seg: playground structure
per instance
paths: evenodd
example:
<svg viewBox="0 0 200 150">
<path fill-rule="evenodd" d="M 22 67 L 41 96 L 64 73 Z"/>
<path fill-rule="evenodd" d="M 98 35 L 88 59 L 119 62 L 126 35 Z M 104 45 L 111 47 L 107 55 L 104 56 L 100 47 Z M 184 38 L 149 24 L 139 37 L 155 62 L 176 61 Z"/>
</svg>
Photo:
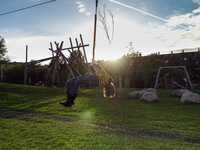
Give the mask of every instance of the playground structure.
<svg viewBox="0 0 200 150">
<path fill-rule="evenodd" d="M 186 80 L 190 89 L 193 90 L 193 88 L 188 74 L 187 70 L 185 66 L 171 66 L 167 67 L 159 67 L 157 75 L 155 84 L 154 88 L 156 89 L 157 88 L 161 85 L 165 88 L 174 88 L 174 86 L 177 86 L 181 88 L 185 88 L 183 87 L 176 82 L 174 80 L 172 75 L 168 73 L 163 77 L 163 81 L 161 80 L 159 84 L 159 77 L 161 69 L 175 69 L 179 68 L 184 70 L 186 76 Z"/>
<path fill-rule="evenodd" d="M 80 64 L 87 74 L 88 70 L 89 72 L 89 65 L 87 59 L 86 53 L 85 51 L 85 47 L 89 46 L 89 44 L 85 44 L 84 45 L 82 36 L 80 33 L 80 38 L 81 42 L 79 44 L 77 38 L 75 39 L 76 43 L 76 46 L 73 46 L 73 44 L 71 38 L 69 38 L 70 43 L 71 47 L 67 48 L 63 48 L 63 40 L 60 44 L 55 42 L 54 41 L 56 48 L 54 51 L 51 41 L 50 43 L 50 47 L 49 49 L 52 53 L 52 57 L 50 57 L 34 61 L 30 62 L 27 62 L 27 56 L 28 46 L 26 46 L 26 61 L 25 66 L 24 81 L 24 85 L 28 84 L 27 83 L 27 66 L 34 65 L 41 62 L 49 60 L 52 60 L 53 63 L 52 64 L 51 69 L 46 80 L 45 84 L 46 86 L 49 79 L 51 74 L 52 74 L 52 78 L 51 87 L 53 87 L 55 80 L 56 75 L 57 77 L 58 83 L 59 85 L 59 79 L 57 69 L 59 61 L 59 60 L 61 57 L 69 72 L 69 74 L 65 83 L 64 89 L 67 85 L 67 81 L 68 81 L 70 77 L 75 77 L 73 71 L 80 76 L 82 76 L 79 72 L 75 65 Z M 75 61 L 73 61 L 65 56 L 62 51 L 63 51 L 66 50 L 70 53 L 74 60 Z M 81 49 L 83 50 L 84 58 L 85 62 L 84 62 L 78 58 L 79 52 L 80 54 Z M 75 49 L 78 53 L 76 55 L 73 53 Z M 85 65 L 82 64 L 85 63 L 87 64 L 87 68 Z"/>
<path fill-rule="evenodd" d="M 25 67 L 24 80 L 24 84 L 27 84 L 27 66 L 39 63 L 45 61 L 49 60 L 53 60 L 53 65 L 52 63 L 51 69 L 46 80 L 45 85 L 47 85 L 47 83 L 52 72 L 53 74 L 51 86 L 52 88 L 53 86 L 55 81 L 55 77 L 57 73 L 58 83 L 59 85 L 59 79 L 57 70 L 59 59 L 61 58 L 63 59 L 66 66 L 68 68 L 69 74 L 65 83 L 64 89 L 65 88 L 67 87 L 67 83 L 70 78 L 71 77 L 75 77 L 73 70 L 80 76 L 82 76 L 79 72 L 75 66 L 75 65 L 79 64 L 85 69 L 86 75 L 90 73 L 90 68 L 88 63 L 86 54 L 85 49 L 86 46 L 89 46 L 89 44 L 84 45 L 81 33 L 80 35 L 81 42 L 79 45 L 77 39 L 75 39 L 76 41 L 76 46 L 73 46 L 71 39 L 72 38 L 69 38 L 71 47 L 67 48 L 63 48 L 63 42 L 62 40 L 61 44 L 55 42 L 56 48 L 56 50 L 53 49 L 52 43 L 50 43 L 51 48 L 48 49 L 52 52 L 52 57 L 47 58 L 31 62 L 27 63 L 27 54 L 28 48 L 26 45 L 26 60 Z M 97 16 L 98 0 L 96 0 L 95 5 L 94 27 L 93 49 L 93 60 L 95 56 L 95 50 L 96 36 Z M 121 76 L 117 77 L 115 76 L 114 84 L 116 84 L 116 96 L 115 98 L 121 98 L 122 96 L 121 88 L 122 86 L 122 80 Z M 78 55 L 80 50 L 80 48 L 82 48 L 84 53 L 85 62 L 87 65 L 87 67 L 82 64 L 85 63 L 81 61 L 83 60 L 78 59 Z M 70 60 L 70 59 L 65 57 L 65 55 L 61 52 L 64 50 L 68 50 L 71 55 L 75 61 Z M 102 22 L 103 25 L 106 32 L 108 38 L 108 35 L 108 34 L 106 22 Z M 77 55 L 74 55 L 74 49 L 77 49 L 78 52 Z M 113 23 L 114 26 L 113 16 L 111 12 L 109 11 L 111 15 Z M 105 16 L 104 15 L 102 19 L 105 20 Z M 111 44 L 109 37 L 108 39 L 110 44 Z M 117 89 L 118 87 L 119 89 L 118 91 Z"/>
</svg>

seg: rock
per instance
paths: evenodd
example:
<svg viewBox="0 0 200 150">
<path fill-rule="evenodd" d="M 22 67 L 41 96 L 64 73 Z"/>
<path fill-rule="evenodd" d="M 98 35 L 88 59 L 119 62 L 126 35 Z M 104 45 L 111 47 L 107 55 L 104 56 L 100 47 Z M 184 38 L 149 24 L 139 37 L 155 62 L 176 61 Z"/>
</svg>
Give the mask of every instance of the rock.
<svg viewBox="0 0 200 150">
<path fill-rule="evenodd" d="M 181 97 L 184 93 L 191 93 L 191 91 L 187 90 L 177 90 L 175 91 L 174 91 L 170 94 L 173 96 Z"/>
<path fill-rule="evenodd" d="M 145 92 L 143 91 L 132 91 L 134 92 L 130 92 L 127 96 L 127 98 L 136 99 L 140 99 Z"/>
<path fill-rule="evenodd" d="M 200 95 L 195 93 L 189 92 L 185 93 L 184 93 L 181 98 L 181 103 L 187 103 L 191 102 L 196 103 L 200 103 Z"/>
<path fill-rule="evenodd" d="M 145 92 L 141 98 L 140 100 L 145 100 L 149 102 L 151 102 L 159 99 L 158 98 L 158 97 L 156 93 L 154 92 Z"/>
<path fill-rule="evenodd" d="M 152 88 L 146 88 L 141 91 L 148 92 L 152 92 L 156 93 L 156 89 Z"/>
</svg>

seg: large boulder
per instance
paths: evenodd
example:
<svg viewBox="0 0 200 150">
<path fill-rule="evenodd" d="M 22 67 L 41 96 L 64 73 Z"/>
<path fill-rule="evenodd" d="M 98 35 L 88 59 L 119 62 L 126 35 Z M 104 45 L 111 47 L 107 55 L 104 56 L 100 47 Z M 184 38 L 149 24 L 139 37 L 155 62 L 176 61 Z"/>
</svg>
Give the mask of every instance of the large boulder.
<svg viewBox="0 0 200 150">
<path fill-rule="evenodd" d="M 134 92 L 130 92 L 127 96 L 127 98 L 134 99 L 140 99 L 145 92 L 143 91 L 132 91 Z"/>
<path fill-rule="evenodd" d="M 146 88 L 141 91 L 148 92 L 152 92 L 156 93 L 156 89 L 154 88 Z"/>
<path fill-rule="evenodd" d="M 200 103 L 200 95 L 195 93 L 189 92 L 185 93 L 184 93 L 181 98 L 181 103 L 187 103 L 191 102 L 196 103 Z"/>
<path fill-rule="evenodd" d="M 148 92 L 152 92 L 156 93 L 156 89 L 152 88 L 146 88 L 141 91 L 136 91 L 130 92 L 127 96 L 127 98 L 134 99 L 140 99 L 142 97 L 144 93 Z"/>
<path fill-rule="evenodd" d="M 158 100 L 158 97 L 156 93 L 154 92 L 145 92 L 141 98 L 140 100 L 144 100 L 150 102 L 157 100 Z"/>
<path fill-rule="evenodd" d="M 184 93 L 193 93 L 191 91 L 187 90 L 177 90 L 175 91 L 174 91 L 170 94 L 173 96 L 181 97 Z"/>
</svg>

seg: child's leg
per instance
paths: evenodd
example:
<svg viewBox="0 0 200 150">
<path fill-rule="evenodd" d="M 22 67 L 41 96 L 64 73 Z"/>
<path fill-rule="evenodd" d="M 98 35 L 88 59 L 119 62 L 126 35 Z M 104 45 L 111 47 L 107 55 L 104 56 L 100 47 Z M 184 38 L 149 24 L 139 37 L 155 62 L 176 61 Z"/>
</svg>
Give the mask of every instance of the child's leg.
<svg viewBox="0 0 200 150">
<path fill-rule="evenodd" d="M 78 91 L 80 85 L 85 84 L 87 84 L 88 77 L 86 76 L 82 76 L 84 77 L 78 77 L 70 79 L 68 83 L 67 91 L 68 97 L 67 101 L 63 103 L 61 101 L 60 104 L 67 107 L 71 107 L 71 105 L 74 105 L 74 100 L 76 99 Z"/>
<path fill-rule="evenodd" d="M 80 86 L 85 84 L 86 85 L 87 85 L 89 80 L 91 80 L 89 78 L 91 77 L 88 76 L 83 76 L 79 77 L 73 78 L 69 80 L 68 85 L 69 94 L 74 95 L 76 95 L 78 92 L 78 90 Z"/>
</svg>

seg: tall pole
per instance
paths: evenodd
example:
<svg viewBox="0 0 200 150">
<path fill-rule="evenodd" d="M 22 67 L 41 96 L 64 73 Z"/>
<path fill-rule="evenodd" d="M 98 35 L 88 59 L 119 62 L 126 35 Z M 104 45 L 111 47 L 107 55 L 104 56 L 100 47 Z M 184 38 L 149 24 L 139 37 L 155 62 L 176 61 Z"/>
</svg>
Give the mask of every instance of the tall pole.
<svg viewBox="0 0 200 150">
<path fill-rule="evenodd" d="M 27 64 L 28 50 L 28 46 L 26 44 L 26 62 L 25 66 L 24 79 L 24 85 L 27 85 Z"/>
<path fill-rule="evenodd" d="M 93 59 L 95 56 L 95 50 L 96 36 L 96 29 L 97 15 L 97 10 L 98 4 L 98 0 L 96 0 L 96 4 L 95 15 L 94 28 L 94 34 L 93 47 Z"/>
</svg>

